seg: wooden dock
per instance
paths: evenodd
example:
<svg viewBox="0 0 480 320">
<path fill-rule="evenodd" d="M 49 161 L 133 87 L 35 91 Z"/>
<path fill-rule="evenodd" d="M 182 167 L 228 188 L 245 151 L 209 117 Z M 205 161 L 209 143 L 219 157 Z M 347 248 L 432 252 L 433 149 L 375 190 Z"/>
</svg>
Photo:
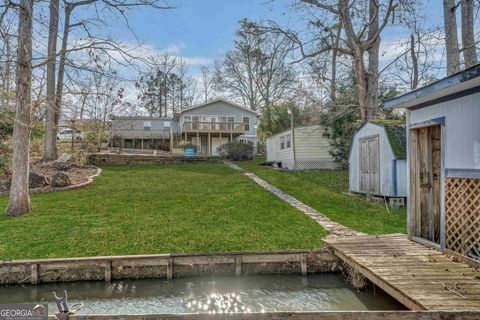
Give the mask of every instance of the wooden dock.
<svg viewBox="0 0 480 320">
<path fill-rule="evenodd" d="M 407 307 L 412 310 L 480 310 L 480 274 L 479 270 L 465 263 L 453 260 L 439 251 L 411 241 L 405 235 L 397 234 L 392 235 L 372 236 L 359 236 L 344 238 L 332 238 L 324 240 L 340 259 Z"/>
</svg>

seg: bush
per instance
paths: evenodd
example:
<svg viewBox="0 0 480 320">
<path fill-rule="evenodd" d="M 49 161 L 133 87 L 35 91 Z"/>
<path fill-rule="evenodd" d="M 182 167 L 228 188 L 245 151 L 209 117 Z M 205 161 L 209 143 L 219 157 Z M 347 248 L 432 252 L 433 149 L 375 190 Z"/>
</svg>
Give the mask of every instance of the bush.
<svg viewBox="0 0 480 320">
<path fill-rule="evenodd" d="M 253 145 L 246 143 L 238 141 L 233 141 L 224 145 L 219 148 L 220 155 L 225 158 L 236 161 L 243 160 L 251 160 L 253 157 L 253 149 L 254 151 Z"/>
</svg>

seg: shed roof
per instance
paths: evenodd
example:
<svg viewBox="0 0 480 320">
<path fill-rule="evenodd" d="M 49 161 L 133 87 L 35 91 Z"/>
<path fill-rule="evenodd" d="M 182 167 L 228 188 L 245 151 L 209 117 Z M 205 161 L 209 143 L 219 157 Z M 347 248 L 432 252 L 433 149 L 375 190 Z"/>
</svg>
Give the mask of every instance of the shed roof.
<svg viewBox="0 0 480 320">
<path fill-rule="evenodd" d="M 480 92 L 480 64 L 479 64 L 444 78 L 433 83 L 407 93 L 398 96 L 384 102 L 384 108 L 409 108 L 416 109 L 447 101 L 478 92 Z"/>
<path fill-rule="evenodd" d="M 400 120 L 371 120 L 370 122 L 384 127 L 393 152 L 396 158 L 400 160 L 406 159 L 406 132 L 405 123 Z"/>
</svg>

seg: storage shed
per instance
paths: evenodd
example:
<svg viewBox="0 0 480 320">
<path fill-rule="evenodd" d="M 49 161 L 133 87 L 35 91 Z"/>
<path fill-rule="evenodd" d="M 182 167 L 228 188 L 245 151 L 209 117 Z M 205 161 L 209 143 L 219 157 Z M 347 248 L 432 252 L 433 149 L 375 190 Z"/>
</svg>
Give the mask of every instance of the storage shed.
<svg viewBox="0 0 480 320">
<path fill-rule="evenodd" d="M 365 122 L 354 135 L 352 141 L 349 158 L 349 187 L 351 192 L 368 194 L 378 196 L 391 198 L 396 197 L 406 197 L 406 147 L 405 126 L 403 121 L 385 120 L 372 121 Z"/>
<path fill-rule="evenodd" d="M 386 108 L 406 108 L 407 119 L 408 211 L 408 234 L 411 239 L 455 252 L 480 261 L 480 64 L 473 67 L 406 94 L 393 98 L 385 103 Z"/>
<path fill-rule="evenodd" d="M 328 140 L 324 135 L 324 128 L 320 125 L 308 125 L 295 127 L 292 134 L 292 130 L 286 130 L 270 137 L 266 139 L 267 162 L 275 163 L 283 168 L 291 170 L 311 170 L 315 169 L 330 170 L 338 169 L 339 165 L 335 161 L 329 152 L 331 147 Z"/>
</svg>

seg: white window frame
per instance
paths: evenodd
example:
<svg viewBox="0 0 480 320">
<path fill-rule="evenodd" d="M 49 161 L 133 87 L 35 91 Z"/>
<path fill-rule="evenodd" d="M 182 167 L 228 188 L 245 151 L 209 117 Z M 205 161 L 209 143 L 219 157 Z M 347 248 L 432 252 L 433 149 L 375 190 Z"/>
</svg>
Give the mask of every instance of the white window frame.
<svg viewBox="0 0 480 320">
<path fill-rule="evenodd" d="M 285 149 L 287 149 L 291 148 L 291 134 L 287 134 L 286 136 L 285 134 Z"/>
<path fill-rule="evenodd" d="M 280 142 L 280 150 L 284 150 L 285 148 L 285 136 L 282 136 L 279 138 Z"/>
<path fill-rule="evenodd" d="M 250 117 L 248 116 L 242 116 L 242 121 L 244 124 L 245 131 L 250 131 Z M 245 119 L 248 119 L 247 123 L 246 121 L 245 123 Z"/>
<path fill-rule="evenodd" d="M 152 122 L 150 121 L 143 121 L 143 130 L 146 131 L 151 131 L 152 126 Z"/>
</svg>

